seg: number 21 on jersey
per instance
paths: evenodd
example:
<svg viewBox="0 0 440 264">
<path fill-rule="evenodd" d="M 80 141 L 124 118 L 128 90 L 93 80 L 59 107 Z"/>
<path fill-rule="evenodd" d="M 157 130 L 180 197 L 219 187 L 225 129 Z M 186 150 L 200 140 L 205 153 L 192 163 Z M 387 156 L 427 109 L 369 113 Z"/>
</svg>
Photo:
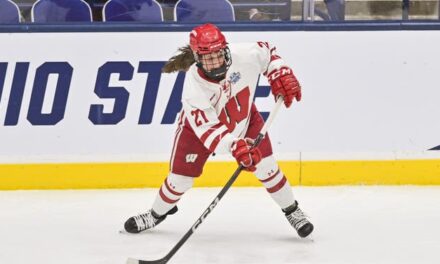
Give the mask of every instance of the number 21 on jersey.
<svg viewBox="0 0 440 264">
<path fill-rule="evenodd" d="M 234 130 L 237 124 L 243 120 L 248 116 L 249 110 L 249 103 L 250 91 L 248 86 L 239 92 L 226 103 L 219 116 L 219 120 L 228 127 L 228 129 L 230 132 Z M 204 111 L 199 109 L 191 110 L 191 114 L 194 118 L 195 124 L 198 127 L 205 123 L 209 122 Z"/>
<path fill-rule="evenodd" d="M 196 110 L 191 111 L 191 115 L 194 116 L 195 123 L 197 127 L 198 127 L 204 123 L 207 123 L 208 121 L 206 115 L 203 110 L 198 109 L 194 109 Z"/>
</svg>

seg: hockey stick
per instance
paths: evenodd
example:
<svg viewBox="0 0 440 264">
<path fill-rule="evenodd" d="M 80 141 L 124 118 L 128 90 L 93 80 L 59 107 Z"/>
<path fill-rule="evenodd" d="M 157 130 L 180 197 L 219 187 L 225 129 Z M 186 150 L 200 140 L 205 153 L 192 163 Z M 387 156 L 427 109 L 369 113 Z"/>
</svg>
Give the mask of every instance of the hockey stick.
<svg viewBox="0 0 440 264">
<path fill-rule="evenodd" d="M 168 262 L 171 258 L 180 248 L 195 231 L 203 222 L 206 218 L 212 211 L 222 198 L 227 191 L 228 191 L 239 175 L 244 168 L 244 166 L 240 164 L 226 184 L 215 198 L 208 207 L 203 213 L 196 221 L 193 225 L 180 240 L 171 250 L 167 255 L 160 259 L 151 261 L 128 258 L 126 264 L 164 264 Z M 279 109 L 283 101 L 282 97 L 278 97 L 275 105 L 263 127 L 254 142 L 252 147 L 256 147 L 260 143 L 267 131 Z"/>
</svg>

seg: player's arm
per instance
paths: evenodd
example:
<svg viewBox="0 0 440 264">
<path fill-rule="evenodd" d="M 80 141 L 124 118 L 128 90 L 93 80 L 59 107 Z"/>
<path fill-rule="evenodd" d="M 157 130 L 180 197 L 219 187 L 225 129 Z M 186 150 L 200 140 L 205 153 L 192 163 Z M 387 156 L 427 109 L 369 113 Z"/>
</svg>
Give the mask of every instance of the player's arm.
<svg viewBox="0 0 440 264">
<path fill-rule="evenodd" d="M 184 111 L 188 122 L 196 135 L 207 149 L 211 152 L 224 152 L 228 150 L 234 139 L 234 138 L 229 132 L 227 126 L 220 121 L 215 110 L 207 100 L 201 96 L 196 96 L 198 97 L 184 98 L 182 101 Z"/>
<path fill-rule="evenodd" d="M 203 103 L 203 98 L 195 98 L 191 99 L 182 100 L 184 110 L 187 116 L 188 122 L 199 139 L 210 152 L 217 152 L 221 153 L 227 152 L 231 153 L 238 163 L 241 163 L 246 169 L 251 171 L 255 170 L 255 166 L 261 159 L 261 154 L 258 148 L 251 148 L 252 140 L 247 138 L 243 139 L 236 138 L 231 134 L 226 126 L 218 118 L 215 109 L 208 104 Z"/>
<path fill-rule="evenodd" d="M 292 104 L 293 98 L 300 102 L 301 98 L 301 87 L 297 79 L 292 70 L 276 52 L 276 48 L 268 43 L 266 42 L 258 42 L 255 47 L 255 51 L 261 68 L 261 72 L 268 78 L 269 83 L 271 87 L 272 94 L 276 97 L 283 96 L 285 106 L 288 107 Z"/>
</svg>

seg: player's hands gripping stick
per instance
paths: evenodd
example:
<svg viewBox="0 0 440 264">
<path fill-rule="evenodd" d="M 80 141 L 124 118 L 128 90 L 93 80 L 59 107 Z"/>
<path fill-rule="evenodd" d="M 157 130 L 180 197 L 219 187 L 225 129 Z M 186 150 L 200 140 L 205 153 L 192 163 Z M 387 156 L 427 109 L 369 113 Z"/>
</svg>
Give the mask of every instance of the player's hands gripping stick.
<svg viewBox="0 0 440 264">
<path fill-rule="evenodd" d="M 261 160 L 261 151 L 257 148 L 252 148 L 253 140 L 249 138 L 244 139 L 238 139 L 234 140 L 231 146 L 231 152 L 234 157 L 238 163 L 243 165 L 247 171 L 255 171 L 256 167 L 255 167 Z"/>
</svg>

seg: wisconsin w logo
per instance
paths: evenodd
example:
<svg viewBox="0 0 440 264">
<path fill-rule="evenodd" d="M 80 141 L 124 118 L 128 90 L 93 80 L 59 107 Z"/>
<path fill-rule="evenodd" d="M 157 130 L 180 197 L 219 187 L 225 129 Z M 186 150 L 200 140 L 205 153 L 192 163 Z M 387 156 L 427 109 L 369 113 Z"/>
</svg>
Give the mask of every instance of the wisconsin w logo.
<svg viewBox="0 0 440 264">
<path fill-rule="evenodd" d="M 249 87 L 245 87 L 245 88 L 236 94 L 236 96 L 230 99 L 222 110 L 219 116 L 219 120 L 228 127 L 228 131 L 233 131 L 238 123 L 247 118 L 249 111 L 249 103 L 250 91 Z"/>
<path fill-rule="evenodd" d="M 198 156 L 197 154 L 187 154 L 186 157 L 186 163 L 194 163 Z"/>
</svg>

